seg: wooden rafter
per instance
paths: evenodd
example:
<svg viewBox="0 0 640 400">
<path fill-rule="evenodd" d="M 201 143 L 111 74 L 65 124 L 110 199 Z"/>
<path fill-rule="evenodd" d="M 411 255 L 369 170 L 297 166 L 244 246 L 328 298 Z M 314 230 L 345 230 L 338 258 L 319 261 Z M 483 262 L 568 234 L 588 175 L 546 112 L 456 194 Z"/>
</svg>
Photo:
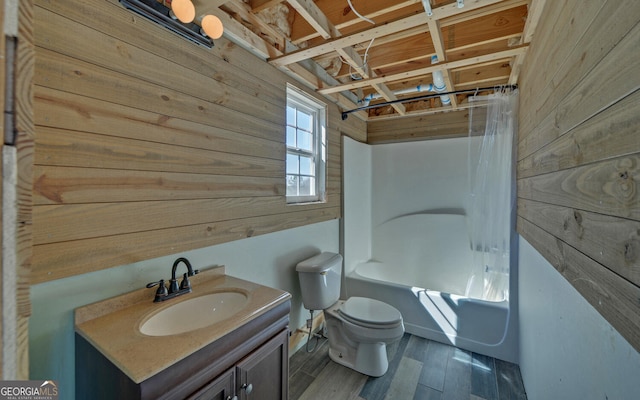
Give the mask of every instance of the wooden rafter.
<svg viewBox="0 0 640 400">
<path fill-rule="evenodd" d="M 384 36 L 426 24 L 426 16 L 422 13 L 404 18 L 381 26 L 377 26 L 346 36 L 331 40 L 316 46 L 309 48 L 302 49 L 298 51 L 268 60 L 274 65 L 281 66 L 311 58 L 334 51 L 339 48 L 355 45 L 375 38 Z M 437 20 L 449 17 L 478 8 L 502 1 L 503 0 L 478 0 L 462 9 L 458 8 L 453 4 L 437 8 L 433 10 L 433 19 Z"/>
<path fill-rule="evenodd" d="M 324 14 L 315 4 L 312 0 L 287 0 L 288 3 L 325 39 L 334 38 L 340 36 L 339 32 L 331 22 L 327 18 Z"/>
<path fill-rule="evenodd" d="M 441 34 L 440 23 L 438 20 L 429 17 L 428 22 L 429 30 L 435 50 L 435 52 L 439 62 L 443 62 L 447 60 L 443 39 Z M 443 69 L 442 71 L 447 93 L 455 90 L 451 80 L 450 71 L 447 69 Z M 457 103 L 456 96 L 449 96 L 450 98 L 452 108 L 457 108 Z"/>
<path fill-rule="evenodd" d="M 541 14 L 543 8 L 546 0 L 532 0 L 529 6 L 529 11 L 523 34 L 519 43 L 530 43 L 531 39 L 539 21 Z M 512 72 L 509 78 L 509 84 L 515 84 L 518 80 L 519 74 L 526 54 L 522 54 L 515 57 L 512 67 Z"/>
<path fill-rule="evenodd" d="M 376 83 L 390 82 L 413 78 L 418 76 L 430 74 L 434 71 L 440 69 L 450 69 L 503 59 L 507 60 L 526 51 L 528 46 L 524 45 L 510 49 L 485 55 L 456 61 L 447 62 L 442 64 L 404 72 L 392 75 L 364 80 L 356 81 L 341 85 L 318 90 L 320 93 L 325 94 L 338 92 L 355 89 L 355 88 L 369 86 Z"/>
<path fill-rule="evenodd" d="M 250 3 L 253 12 L 257 13 L 265 9 L 272 7 L 281 3 L 285 1 L 283 0 L 251 0 Z"/>
<path fill-rule="evenodd" d="M 325 39 L 341 37 L 341 33 L 326 17 L 322 11 L 310 0 L 287 0 L 290 5 L 314 27 Z M 339 55 L 343 59 L 348 63 L 365 79 L 376 77 L 375 73 L 369 69 L 366 63 L 354 49 L 350 46 L 340 47 L 335 49 Z M 383 83 L 373 85 L 373 88 L 384 98 L 388 101 L 398 100 L 397 98 L 389 88 Z M 400 104 L 394 104 L 393 108 L 402 115 L 406 112 L 404 105 Z"/>
<path fill-rule="evenodd" d="M 458 8 L 456 2 L 449 0 L 430 0 L 433 14 L 429 17 L 423 7 L 422 0 L 400 0 L 396 3 L 385 0 L 353 0 L 353 9 L 331 0 L 193 0 L 218 9 L 213 13 L 229 14 L 236 25 L 228 26 L 223 19 L 227 37 L 249 49 L 276 67 L 285 71 L 319 93 L 346 108 L 355 108 L 356 101 L 375 93 L 379 97 L 392 103 L 389 108 L 376 112 L 370 111 L 371 116 L 388 113 L 398 116 L 413 114 L 421 107 L 427 107 L 429 112 L 461 109 L 465 96 L 451 96 L 452 106 L 438 107 L 438 98 L 410 104 L 395 101 L 398 91 L 431 83 L 433 71 L 442 71 L 447 91 L 477 86 L 498 85 L 517 82 L 521 64 L 538 21 L 544 0 L 466 0 L 463 8 Z M 284 3 L 288 5 L 291 37 L 273 26 L 273 14 L 264 14 L 259 11 Z M 340 69 L 329 72 L 319 65 L 331 65 Z M 437 54 L 439 62 L 432 65 L 430 58 Z M 338 56 L 342 62 L 342 66 L 334 64 Z M 363 19 L 373 19 L 375 24 L 371 25 Z M 362 79 L 352 80 L 352 74 L 356 74 Z"/>
<path fill-rule="evenodd" d="M 251 30 L 233 18 L 226 12 L 218 8 L 210 11 L 210 13 L 219 17 L 223 23 L 225 30 L 225 36 L 237 43 L 241 43 L 249 50 L 259 57 L 265 59 L 283 54 L 281 51 L 275 48 L 265 41 Z M 302 81 L 306 85 L 313 89 L 319 90 L 328 84 L 318 77 L 319 73 L 324 71 L 311 60 L 306 60 L 306 66 L 298 64 L 292 64 L 282 68 L 286 72 Z M 336 95 L 328 96 L 342 107 L 347 108 L 354 108 L 356 103 L 344 96 L 345 95 Z M 360 118 L 366 118 L 362 112 L 356 115 Z"/>
<path fill-rule="evenodd" d="M 367 9 L 374 10 L 370 12 L 364 12 L 363 16 L 372 20 L 381 17 L 399 10 L 402 10 L 410 6 L 420 3 L 421 0 L 407 0 L 392 4 L 387 0 L 370 0 L 366 1 Z M 363 23 L 363 21 L 352 13 L 350 13 L 350 18 L 340 22 L 335 23 L 336 28 L 342 31 Z M 298 43 L 310 40 L 318 37 L 318 32 L 314 31 L 309 31 L 305 34 L 294 39 Z M 337 10 L 332 11 L 340 15 L 344 14 L 344 3 L 333 3 L 331 4 L 338 4 L 333 7 Z M 324 6 L 332 0 L 320 1 L 317 4 Z"/>
</svg>

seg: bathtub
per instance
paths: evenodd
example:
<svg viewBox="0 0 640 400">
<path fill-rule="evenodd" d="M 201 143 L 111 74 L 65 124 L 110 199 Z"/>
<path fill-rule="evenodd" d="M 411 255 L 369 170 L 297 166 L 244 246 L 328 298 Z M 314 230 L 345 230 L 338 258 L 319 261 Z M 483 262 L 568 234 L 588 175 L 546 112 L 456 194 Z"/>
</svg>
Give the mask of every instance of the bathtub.
<svg viewBox="0 0 640 400">
<path fill-rule="evenodd" d="M 368 297 L 383 301 L 395 307 L 401 312 L 407 332 L 425 338 L 449 344 L 478 353 L 513 362 L 517 362 L 517 335 L 513 332 L 518 326 L 510 321 L 511 314 L 509 300 L 487 301 L 473 298 L 470 286 L 473 255 L 470 249 L 464 216 L 452 214 L 416 214 L 393 219 L 374 229 L 372 243 L 373 259 L 356 264 L 345 276 L 346 295 Z"/>
</svg>

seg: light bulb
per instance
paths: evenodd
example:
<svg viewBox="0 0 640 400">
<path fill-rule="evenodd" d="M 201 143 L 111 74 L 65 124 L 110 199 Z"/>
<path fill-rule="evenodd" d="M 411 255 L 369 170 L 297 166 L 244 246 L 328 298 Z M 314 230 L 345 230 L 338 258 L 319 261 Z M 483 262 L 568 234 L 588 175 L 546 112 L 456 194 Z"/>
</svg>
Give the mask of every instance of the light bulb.
<svg viewBox="0 0 640 400">
<path fill-rule="evenodd" d="M 171 0 L 171 9 L 180 22 L 185 23 L 190 23 L 194 20 L 195 16 L 195 7 L 191 0 Z"/>
<path fill-rule="evenodd" d="M 222 36 L 223 32 L 223 25 L 221 21 L 217 16 L 213 15 L 205 15 L 201 21 L 202 30 L 206 33 L 206 35 L 212 39 L 218 39 Z"/>
</svg>

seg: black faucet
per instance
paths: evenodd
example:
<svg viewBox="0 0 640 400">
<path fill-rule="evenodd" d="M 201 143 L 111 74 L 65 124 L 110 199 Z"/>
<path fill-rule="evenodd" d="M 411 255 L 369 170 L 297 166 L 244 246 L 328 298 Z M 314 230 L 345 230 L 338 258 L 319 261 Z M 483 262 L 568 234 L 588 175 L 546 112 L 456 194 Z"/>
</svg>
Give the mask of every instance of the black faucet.
<svg viewBox="0 0 640 400">
<path fill-rule="evenodd" d="M 161 302 L 181 295 L 192 291 L 190 282 L 188 277 L 198 274 L 199 270 L 194 270 L 188 260 L 181 256 L 180 258 L 176 259 L 172 267 L 172 275 L 168 287 L 165 286 L 164 279 L 156 282 L 152 282 L 146 285 L 147 289 L 159 285 L 155 295 L 154 302 Z M 177 267 L 181 262 L 186 265 L 188 272 L 183 274 L 183 278 L 179 287 L 176 278 L 176 271 Z"/>
</svg>

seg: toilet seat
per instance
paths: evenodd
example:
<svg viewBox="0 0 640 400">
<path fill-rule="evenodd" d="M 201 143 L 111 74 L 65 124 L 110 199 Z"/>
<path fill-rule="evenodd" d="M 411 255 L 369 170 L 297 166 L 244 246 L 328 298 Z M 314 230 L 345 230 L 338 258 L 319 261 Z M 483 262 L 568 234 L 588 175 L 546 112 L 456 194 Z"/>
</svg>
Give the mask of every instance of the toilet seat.
<svg viewBox="0 0 640 400">
<path fill-rule="evenodd" d="M 392 328 L 402 323 L 402 316 L 398 310 L 386 303 L 373 299 L 361 297 L 351 297 L 340 305 L 338 309 L 338 314 L 346 320 L 357 325 L 378 329 Z"/>
</svg>

